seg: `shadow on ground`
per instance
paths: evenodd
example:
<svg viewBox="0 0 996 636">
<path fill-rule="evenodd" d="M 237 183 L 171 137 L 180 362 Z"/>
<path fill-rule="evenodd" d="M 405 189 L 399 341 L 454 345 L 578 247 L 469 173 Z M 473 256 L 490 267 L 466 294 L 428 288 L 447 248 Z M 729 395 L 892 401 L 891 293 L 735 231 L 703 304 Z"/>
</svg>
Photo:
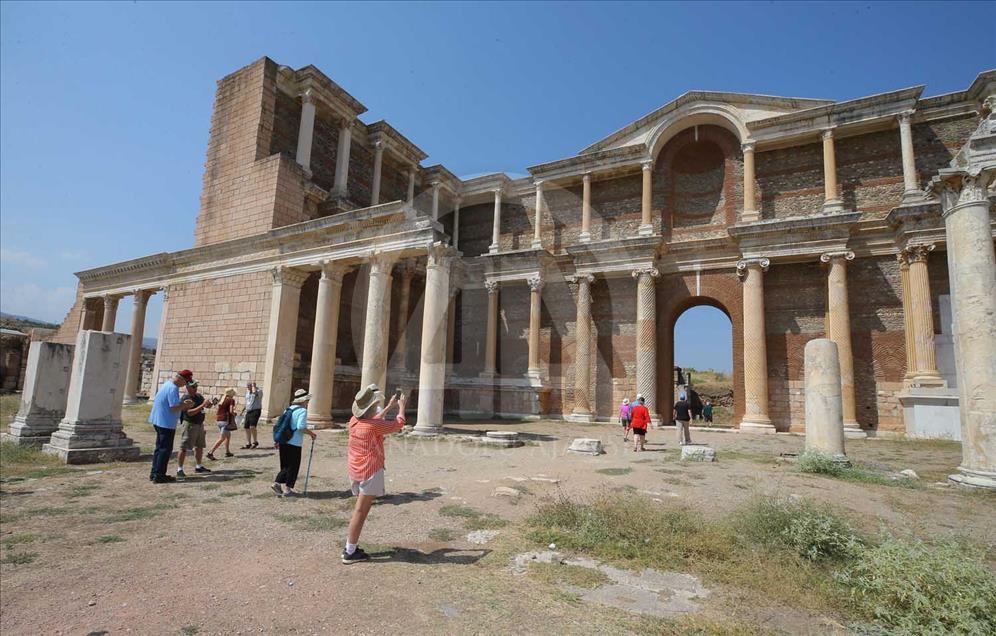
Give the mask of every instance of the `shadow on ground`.
<svg viewBox="0 0 996 636">
<path fill-rule="evenodd" d="M 441 548 L 428 553 L 409 548 L 394 547 L 388 549 L 370 553 L 370 563 L 387 563 L 396 562 L 416 564 L 443 565 L 447 564 L 460 565 L 471 565 L 488 555 L 491 551 L 486 549 L 470 550 L 464 550 L 445 548 Z"/>
</svg>

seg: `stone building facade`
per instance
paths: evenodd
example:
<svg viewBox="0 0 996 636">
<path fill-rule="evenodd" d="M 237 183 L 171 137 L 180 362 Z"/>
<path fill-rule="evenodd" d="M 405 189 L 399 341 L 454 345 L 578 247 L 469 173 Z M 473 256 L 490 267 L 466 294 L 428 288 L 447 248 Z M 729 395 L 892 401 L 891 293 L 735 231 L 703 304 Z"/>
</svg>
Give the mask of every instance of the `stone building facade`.
<svg viewBox="0 0 996 636">
<path fill-rule="evenodd" d="M 531 167 L 525 179 L 493 174 L 462 180 L 440 165 L 422 166 L 426 154 L 386 122 L 363 123 L 365 106 L 312 65 L 294 70 L 264 58 L 218 81 L 193 247 L 80 272 L 77 298 L 55 339 L 71 343 L 80 329 L 113 330 L 118 297 L 136 294 L 131 341 L 140 346 L 147 297 L 165 294 L 154 375 L 161 382 L 174 369 L 191 368 L 209 392 L 254 379 L 266 390 L 265 417 L 274 418 L 297 386 L 312 390 L 311 421 L 322 425 L 341 417 L 358 387 L 369 382 L 418 391 L 417 431 L 432 432 L 445 416 L 610 419 L 622 399 L 643 393 L 656 419 L 666 419 L 672 399 L 673 326 L 683 311 L 698 305 L 716 306 L 731 319 L 736 419 L 742 430 L 763 432 L 804 430 L 803 350 L 809 339 L 830 337 L 840 350 L 845 427 L 850 435 L 904 433 L 904 395 L 955 390 L 938 370 L 936 345 L 952 291 L 941 196 L 923 186 L 948 167 L 977 131 L 996 83 L 996 71 L 983 72 L 963 91 L 926 98 L 921 85 L 844 102 L 703 91 L 690 92 L 570 157 Z M 140 380 L 139 351 L 135 352 L 127 392 L 133 396 Z M 983 239 L 992 247 L 992 225 Z"/>
</svg>

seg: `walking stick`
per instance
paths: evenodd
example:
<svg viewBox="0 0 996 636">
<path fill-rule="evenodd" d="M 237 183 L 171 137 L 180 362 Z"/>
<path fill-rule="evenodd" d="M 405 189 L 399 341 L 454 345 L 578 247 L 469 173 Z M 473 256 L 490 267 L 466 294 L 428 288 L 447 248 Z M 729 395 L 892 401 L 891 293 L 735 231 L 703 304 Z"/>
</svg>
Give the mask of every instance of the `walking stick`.
<svg viewBox="0 0 996 636">
<path fill-rule="evenodd" d="M 303 494 L 306 495 L 308 490 L 308 485 L 310 477 L 310 474 L 315 442 L 314 438 L 312 438 L 307 469 Z"/>
</svg>

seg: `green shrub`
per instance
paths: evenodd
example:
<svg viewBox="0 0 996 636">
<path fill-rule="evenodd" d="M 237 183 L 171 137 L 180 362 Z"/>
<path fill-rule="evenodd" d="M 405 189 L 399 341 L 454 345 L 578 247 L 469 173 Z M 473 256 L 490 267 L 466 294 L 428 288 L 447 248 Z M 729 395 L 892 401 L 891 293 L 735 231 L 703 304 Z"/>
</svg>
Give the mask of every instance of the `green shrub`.
<svg viewBox="0 0 996 636">
<path fill-rule="evenodd" d="M 840 560 L 850 558 L 862 544 L 850 523 L 830 506 L 818 504 L 808 499 L 793 499 L 778 497 L 759 497 L 750 501 L 734 516 L 739 535 L 751 542 L 769 549 L 789 551 L 811 561 Z"/>
<path fill-rule="evenodd" d="M 801 472 L 816 474 L 823 474 L 835 477 L 840 476 L 845 467 L 840 463 L 835 461 L 831 455 L 818 451 L 808 450 L 799 455 L 796 465 Z"/>
<path fill-rule="evenodd" d="M 836 580 L 844 589 L 850 603 L 862 615 L 885 628 L 889 634 L 996 634 L 996 576 L 985 564 L 986 551 L 949 540 L 932 546 L 912 537 L 896 537 L 885 535 L 878 546 L 869 547 L 857 553 L 850 565 L 835 575 Z"/>
</svg>

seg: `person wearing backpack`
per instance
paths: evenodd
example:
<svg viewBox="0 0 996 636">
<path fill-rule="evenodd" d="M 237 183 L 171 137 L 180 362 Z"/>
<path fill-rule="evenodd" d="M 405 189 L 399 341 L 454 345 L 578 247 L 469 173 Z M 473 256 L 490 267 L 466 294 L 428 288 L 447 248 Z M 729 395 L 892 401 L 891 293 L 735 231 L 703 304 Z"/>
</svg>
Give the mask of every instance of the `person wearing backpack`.
<svg viewBox="0 0 996 636">
<path fill-rule="evenodd" d="M 279 497 L 289 497 L 297 494 L 294 490 L 300 467 L 302 453 L 303 437 L 306 433 L 313 441 L 317 436 L 313 431 L 307 428 L 307 407 L 311 397 L 310 393 L 298 388 L 290 405 L 281 416 L 274 428 L 274 441 L 279 453 L 280 469 L 271 488 Z"/>
</svg>

